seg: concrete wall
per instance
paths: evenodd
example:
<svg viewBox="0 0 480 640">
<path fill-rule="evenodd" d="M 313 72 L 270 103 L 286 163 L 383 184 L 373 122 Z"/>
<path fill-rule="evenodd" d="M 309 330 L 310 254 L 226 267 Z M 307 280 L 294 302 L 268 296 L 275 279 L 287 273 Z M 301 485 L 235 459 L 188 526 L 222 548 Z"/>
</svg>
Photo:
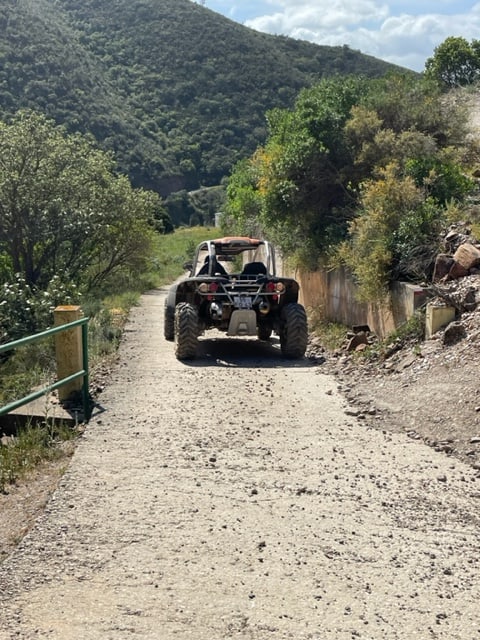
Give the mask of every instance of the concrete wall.
<svg viewBox="0 0 480 640">
<path fill-rule="evenodd" d="M 341 323 L 349 327 L 360 325 L 368 325 L 371 331 L 381 338 L 385 337 L 412 316 L 415 310 L 425 303 L 426 295 L 422 288 L 408 283 L 396 283 L 392 289 L 389 302 L 384 305 L 361 303 L 356 299 L 356 287 L 353 281 L 344 269 L 309 272 L 297 271 L 293 273 L 288 271 L 284 274 L 294 278 L 300 283 L 300 301 L 305 307 L 317 310 L 327 320 Z"/>
</svg>

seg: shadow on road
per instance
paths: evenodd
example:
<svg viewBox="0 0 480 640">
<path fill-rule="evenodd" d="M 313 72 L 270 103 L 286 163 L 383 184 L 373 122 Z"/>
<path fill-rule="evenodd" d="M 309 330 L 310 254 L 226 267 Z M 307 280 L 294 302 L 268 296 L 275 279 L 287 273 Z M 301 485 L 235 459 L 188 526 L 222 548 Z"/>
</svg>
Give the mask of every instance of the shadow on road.
<svg viewBox="0 0 480 640">
<path fill-rule="evenodd" d="M 244 368 L 310 368 L 318 366 L 319 362 L 313 362 L 305 358 L 294 360 L 284 358 L 281 353 L 279 339 L 273 338 L 269 341 L 260 341 L 256 339 L 248 339 L 217 337 L 211 338 L 207 337 L 199 340 L 197 355 L 195 360 L 183 362 L 186 366 L 195 367 L 221 367 Z"/>
</svg>

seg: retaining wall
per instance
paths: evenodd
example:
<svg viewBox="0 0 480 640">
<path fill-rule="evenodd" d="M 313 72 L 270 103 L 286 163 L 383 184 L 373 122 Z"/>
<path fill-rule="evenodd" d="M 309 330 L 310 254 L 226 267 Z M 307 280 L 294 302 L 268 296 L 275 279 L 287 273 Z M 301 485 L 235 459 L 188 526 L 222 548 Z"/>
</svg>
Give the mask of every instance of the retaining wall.
<svg viewBox="0 0 480 640">
<path fill-rule="evenodd" d="M 395 284 L 391 291 L 389 302 L 383 305 L 368 303 L 360 303 L 356 298 L 356 286 L 345 269 L 337 269 L 312 272 L 297 271 L 293 273 L 285 271 L 285 275 L 296 278 L 300 285 L 300 301 L 305 307 L 314 309 L 326 320 L 340 323 L 350 327 L 361 325 L 367 325 L 379 338 L 384 338 L 412 316 L 415 310 L 422 306 L 426 301 L 427 295 L 421 287 L 407 283 L 400 282 Z"/>
</svg>

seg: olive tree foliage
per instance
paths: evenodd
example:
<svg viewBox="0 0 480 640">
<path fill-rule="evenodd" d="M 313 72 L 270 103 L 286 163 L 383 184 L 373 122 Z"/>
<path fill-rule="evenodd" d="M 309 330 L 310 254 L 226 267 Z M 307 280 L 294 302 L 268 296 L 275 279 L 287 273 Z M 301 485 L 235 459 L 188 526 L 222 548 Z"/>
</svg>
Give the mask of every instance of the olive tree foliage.
<svg viewBox="0 0 480 640">
<path fill-rule="evenodd" d="M 126 177 L 116 174 L 112 157 L 96 149 L 90 141 L 78 135 L 68 135 L 42 115 L 24 111 L 17 114 L 8 123 L 0 121 L 0 342 L 12 340 L 50 324 L 52 309 L 58 304 L 79 303 L 83 294 L 100 296 L 107 292 L 121 291 L 136 282 L 149 262 L 154 231 L 162 211 L 160 198 L 152 192 L 132 189 Z"/>
<path fill-rule="evenodd" d="M 8 274 L 20 274 L 29 286 L 45 290 L 53 277 L 58 276 L 62 281 L 76 284 L 82 291 L 89 291 L 118 276 L 120 272 L 134 274 L 143 268 L 149 255 L 153 220 L 161 205 L 157 195 L 132 188 L 126 178 L 115 174 L 112 156 L 96 149 L 90 141 L 78 135 L 68 135 L 43 116 L 30 112 L 19 112 L 9 123 L 0 123 L 0 250 L 3 278 Z"/>
<path fill-rule="evenodd" d="M 260 223 L 262 211 L 262 199 L 257 186 L 259 177 L 260 151 L 251 158 L 242 160 L 238 163 L 227 185 L 227 216 L 222 216 L 222 225 L 226 226 L 226 231 L 255 237 L 261 234 L 261 228 Z"/>
<path fill-rule="evenodd" d="M 256 224 L 278 243 L 286 254 L 295 253 L 304 266 L 313 267 L 340 259 L 352 269 L 359 283 L 367 283 L 368 296 L 381 295 L 387 282 L 395 277 L 414 278 L 428 271 L 436 245 L 439 226 L 450 200 L 462 201 L 473 188 L 473 183 L 465 174 L 464 158 L 465 122 L 452 101 L 444 101 L 442 93 L 434 83 L 406 74 L 395 74 L 378 80 L 346 79 L 325 80 L 315 87 L 302 91 L 293 110 L 275 110 L 268 114 L 269 135 L 265 144 L 249 159 L 241 163 L 233 173 L 228 189 L 227 211 L 240 227 L 250 228 Z M 381 242 L 371 242 L 369 236 L 381 238 Z M 400 200 L 404 188 L 406 201 Z M 370 286 L 375 279 L 378 286 Z"/>
<path fill-rule="evenodd" d="M 426 198 L 423 189 L 417 186 L 413 178 L 406 175 L 398 163 L 393 162 L 379 172 L 377 178 L 366 181 L 362 186 L 358 214 L 350 224 L 348 241 L 340 245 L 337 254 L 356 278 L 358 283 L 358 298 L 363 301 L 381 299 L 387 295 L 390 281 L 415 275 L 423 277 L 425 252 L 429 261 L 432 248 L 436 248 L 437 238 L 441 223 L 438 207 L 432 199 Z"/>
<path fill-rule="evenodd" d="M 348 186 L 352 160 L 343 129 L 353 105 L 359 100 L 364 88 L 363 83 L 357 79 L 344 78 L 324 81 L 317 86 L 301 91 L 293 110 L 273 110 L 267 114 L 268 140 L 247 162 L 242 162 L 233 173 L 227 192 L 227 213 L 241 224 L 247 222 L 268 231 L 270 235 L 286 253 L 297 252 L 303 260 L 307 260 L 336 241 L 346 231 L 346 223 L 352 213 L 353 199 Z"/>
<path fill-rule="evenodd" d="M 426 76 L 434 81 L 444 88 L 449 89 L 457 87 L 470 85 L 476 82 L 480 77 L 480 41 L 474 39 L 470 44 L 464 37 L 449 37 L 435 48 L 433 56 L 427 59 L 425 66 L 425 72 Z"/>
</svg>

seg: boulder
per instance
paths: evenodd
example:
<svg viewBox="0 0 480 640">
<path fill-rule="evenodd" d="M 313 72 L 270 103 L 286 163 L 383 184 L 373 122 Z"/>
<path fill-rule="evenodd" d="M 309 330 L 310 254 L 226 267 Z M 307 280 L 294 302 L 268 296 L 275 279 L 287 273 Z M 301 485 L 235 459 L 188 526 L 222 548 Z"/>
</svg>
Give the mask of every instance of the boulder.
<svg viewBox="0 0 480 640">
<path fill-rule="evenodd" d="M 352 351 L 357 350 L 360 345 L 368 345 L 368 338 L 366 332 L 358 332 L 350 339 L 346 347 L 346 351 Z"/>
<path fill-rule="evenodd" d="M 453 256 L 454 261 L 460 265 L 468 272 L 471 268 L 475 267 L 480 264 L 480 249 L 476 246 L 468 242 L 467 242 L 460 245 Z"/>
<path fill-rule="evenodd" d="M 454 263 L 452 256 L 445 254 L 440 254 L 436 257 L 433 275 L 433 282 L 437 282 L 441 280 L 448 275 Z"/>
<path fill-rule="evenodd" d="M 459 263 L 454 260 L 448 273 L 448 279 L 454 280 L 465 277 L 469 274 L 469 269 L 466 268 Z"/>
<path fill-rule="evenodd" d="M 467 334 L 466 330 L 463 324 L 458 321 L 456 321 L 449 324 L 446 328 L 444 334 L 443 341 L 444 345 L 453 345 L 466 338 Z"/>
</svg>

